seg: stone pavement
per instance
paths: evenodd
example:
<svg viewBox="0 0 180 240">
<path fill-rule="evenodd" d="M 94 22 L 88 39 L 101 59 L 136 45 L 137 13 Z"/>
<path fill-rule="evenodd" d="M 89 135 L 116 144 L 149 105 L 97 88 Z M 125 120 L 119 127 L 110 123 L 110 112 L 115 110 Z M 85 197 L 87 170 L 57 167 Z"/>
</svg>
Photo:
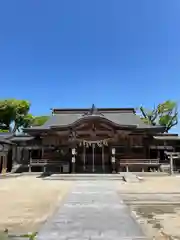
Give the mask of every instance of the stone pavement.
<svg viewBox="0 0 180 240">
<path fill-rule="evenodd" d="M 45 223 L 38 235 L 37 240 L 103 240 L 134 239 L 146 239 L 140 227 L 132 217 L 128 209 L 116 191 L 119 184 L 113 181 L 76 181 L 74 187 L 64 203 L 50 220 Z"/>
</svg>

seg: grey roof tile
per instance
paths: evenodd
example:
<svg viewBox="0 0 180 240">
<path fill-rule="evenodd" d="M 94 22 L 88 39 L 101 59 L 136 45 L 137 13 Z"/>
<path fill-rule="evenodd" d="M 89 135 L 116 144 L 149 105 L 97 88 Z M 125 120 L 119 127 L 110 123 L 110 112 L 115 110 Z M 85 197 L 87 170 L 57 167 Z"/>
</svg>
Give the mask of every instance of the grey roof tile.
<svg viewBox="0 0 180 240">
<path fill-rule="evenodd" d="M 48 127 L 60 125 L 58 126 L 64 126 L 69 125 L 80 119 L 82 116 L 82 114 L 56 114 L 52 116 L 51 117 L 43 126 L 44 127 Z"/>
<path fill-rule="evenodd" d="M 40 126 L 33 127 L 28 130 L 47 130 L 54 127 L 63 127 L 70 126 L 82 119 L 82 120 L 85 119 L 93 117 L 97 117 L 105 119 L 117 125 L 122 126 L 129 126 L 136 127 L 139 129 L 145 129 L 158 128 L 161 126 L 153 126 L 146 124 L 142 121 L 138 115 L 137 116 L 133 110 L 134 109 L 125 109 L 121 109 L 120 111 L 111 109 L 111 111 L 102 110 L 100 113 L 97 108 L 93 111 L 85 114 L 83 114 L 83 111 L 77 110 L 77 113 L 75 110 L 61 111 L 60 111 L 53 115 L 46 121 L 44 125 Z"/>
<path fill-rule="evenodd" d="M 125 113 L 121 112 L 123 113 L 104 113 L 105 118 L 106 118 L 111 121 L 119 125 L 134 125 L 138 127 L 146 127 L 149 125 L 144 124 L 142 120 L 138 116 L 131 112 L 123 112 Z"/>
<path fill-rule="evenodd" d="M 103 113 L 103 115 L 102 116 L 98 115 L 97 116 L 97 117 L 104 118 L 118 125 L 131 126 L 136 126 L 139 128 L 147 128 L 151 127 L 151 126 L 144 123 L 140 118 L 140 117 L 131 112 L 122 112 L 120 113 Z M 96 116 L 96 115 L 90 115 L 84 116 L 81 114 L 68 114 L 70 113 L 64 114 L 65 113 L 61 114 L 56 114 L 51 117 L 42 127 L 45 128 L 49 128 L 55 126 L 64 127 L 72 124 L 79 120 L 81 120 Z"/>
</svg>

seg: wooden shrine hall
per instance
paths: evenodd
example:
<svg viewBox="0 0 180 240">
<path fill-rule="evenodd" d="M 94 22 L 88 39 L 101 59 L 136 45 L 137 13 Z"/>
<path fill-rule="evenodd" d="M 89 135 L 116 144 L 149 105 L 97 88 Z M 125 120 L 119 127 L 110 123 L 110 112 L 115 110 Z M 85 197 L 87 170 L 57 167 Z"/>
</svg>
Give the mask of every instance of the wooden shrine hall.
<svg viewBox="0 0 180 240">
<path fill-rule="evenodd" d="M 152 126 L 144 123 L 136 113 L 133 108 L 96 108 L 93 104 L 90 109 L 52 109 L 52 114 L 45 124 L 41 126 L 36 126 L 24 129 L 24 133 L 18 136 L 13 136 L 9 139 L 17 145 L 14 155 L 16 160 L 23 165 L 28 165 L 29 171 L 33 171 L 39 167 L 45 171 L 64 173 L 115 173 L 123 171 L 148 171 L 151 169 L 159 169 L 161 165 L 167 163 L 168 160 L 163 152 L 168 151 L 179 151 L 180 145 L 180 137 L 176 134 L 164 134 L 164 127 L 160 126 Z"/>
</svg>

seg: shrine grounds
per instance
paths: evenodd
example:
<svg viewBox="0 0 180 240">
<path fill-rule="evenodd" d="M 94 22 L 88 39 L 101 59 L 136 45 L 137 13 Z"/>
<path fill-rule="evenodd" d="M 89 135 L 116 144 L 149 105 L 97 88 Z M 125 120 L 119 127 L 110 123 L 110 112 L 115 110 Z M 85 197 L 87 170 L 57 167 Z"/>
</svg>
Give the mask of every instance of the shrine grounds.
<svg viewBox="0 0 180 240">
<path fill-rule="evenodd" d="M 70 181 L 65 181 L 61 180 L 55 181 L 46 181 L 33 175 L 34 176 L 23 176 L 12 178 L 0 179 L 0 232 L 7 228 L 10 233 L 25 233 L 38 231 L 42 225 L 56 210 L 58 206 L 62 203 L 67 193 L 71 191 L 74 183 Z M 114 184 L 118 185 L 118 193 L 131 210 L 133 215 L 142 227 L 143 230 L 148 237 L 156 239 L 180 239 L 180 176 L 144 176 L 140 182 L 134 183 L 126 183 L 122 181 L 114 181 Z"/>
<path fill-rule="evenodd" d="M 180 176 L 166 176 L 148 177 L 144 177 L 140 183 L 131 183 L 121 184 L 119 189 L 119 193 L 125 202 L 128 206 L 148 237 L 156 239 L 180 239 Z"/>
<path fill-rule="evenodd" d="M 71 187 L 71 183 L 66 181 L 44 181 L 36 176 L 21 176 L 21 177 L 2 179 L 0 179 L 0 231 L 4 231 L 4 229 L 8 229 L 10 233 L 16 234 L 23 233 L 34 232 L 38 231 L 41 225 L 45 222 L 47 218 L 53 214 L 57 207 Z"/>
</svg>

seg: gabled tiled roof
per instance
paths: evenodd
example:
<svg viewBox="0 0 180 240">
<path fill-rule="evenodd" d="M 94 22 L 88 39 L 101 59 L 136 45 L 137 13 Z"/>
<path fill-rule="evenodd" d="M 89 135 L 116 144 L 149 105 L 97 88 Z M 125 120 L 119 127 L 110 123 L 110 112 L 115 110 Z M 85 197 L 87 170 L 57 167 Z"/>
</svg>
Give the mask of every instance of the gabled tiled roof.
<svg viewBox="0 0 180 240">
<path fill-rule="evenodd" d="M 163 129 L 162 127 L 158 126 L 153 126 L 146 124 L 141 120 L 139 116 L 135 114 L 135 110 L 132 108 L 118 109 L 108 108 L 104 108 L 98 109 L 93 105 L 91 109 L 56 109 L 54 110 L 54 114 L 50 117 L 44 125 L 39 127 L 33 127 L 25 130 L 31 130 L 29 131 L 36 130 L 47 130 L 53 128 L 57 128 L 72 127 L 76 124 L 88 119 L 98 118 L 107 121 L 117 127 L 128 127 L 140 129 Z"/>
<path fill-rule="evenodd" d="M 43 127 L 47 127 L 60 126 L 64 127 L 72 124 L 78 121 L 97 117 L 104 119 L 106 119 L 111 122 L 118 125 L 131 126 L 143 127 L 147 127 L 149 125 L 144 124 L 139 117 L 132 113 L 125 113 L 121 112 L 123 113 L 103 113 L 103 116 L 91 115 L 86 115 L 82 116 L 82 114 L 56 114 L 51 117 L 43 126 Z"/>
<path fill-rule="evenodd" d="M 1 132 L 0 135 L 0 144 L 12 144 L 11 140 L 9 140 L 13 135 L 13 133 L 3 132 Z"/>
</svg>

